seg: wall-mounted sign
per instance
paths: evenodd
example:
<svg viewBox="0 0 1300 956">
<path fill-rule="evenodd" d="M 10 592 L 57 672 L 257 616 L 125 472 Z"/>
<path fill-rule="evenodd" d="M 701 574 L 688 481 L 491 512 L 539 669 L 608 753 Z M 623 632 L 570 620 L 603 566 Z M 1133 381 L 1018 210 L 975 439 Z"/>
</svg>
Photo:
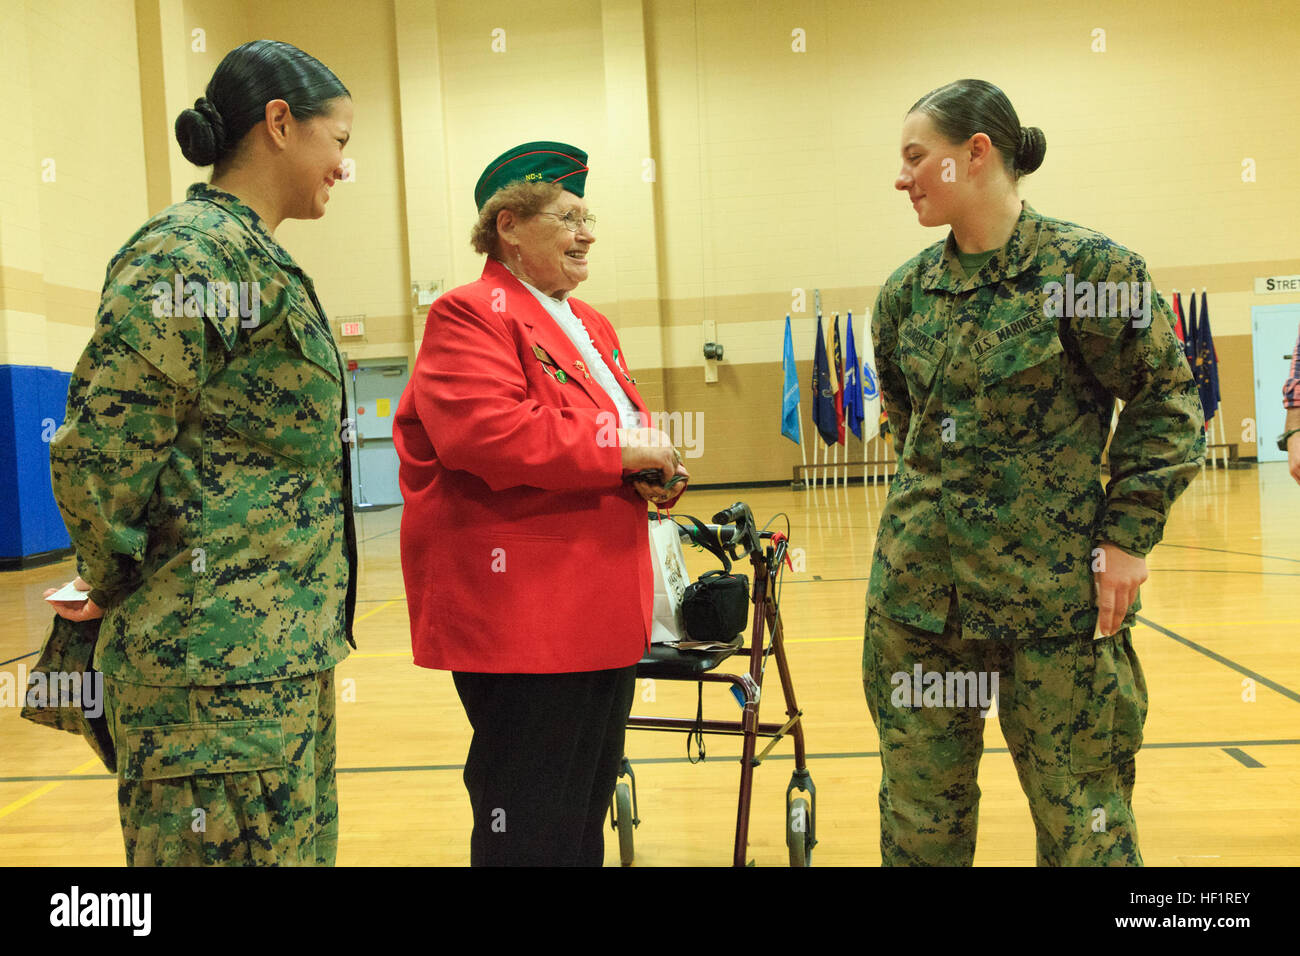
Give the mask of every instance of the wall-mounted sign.
<svg viewBox="0 0 1300 956">
<path fill-rule="evenodd" d="M 1283 293 L 1300 293 L 1300 275 L 1289 275 L 1285 276 L 1255 277 L 1255 293 L 1260 294 Z"/>
</svg>

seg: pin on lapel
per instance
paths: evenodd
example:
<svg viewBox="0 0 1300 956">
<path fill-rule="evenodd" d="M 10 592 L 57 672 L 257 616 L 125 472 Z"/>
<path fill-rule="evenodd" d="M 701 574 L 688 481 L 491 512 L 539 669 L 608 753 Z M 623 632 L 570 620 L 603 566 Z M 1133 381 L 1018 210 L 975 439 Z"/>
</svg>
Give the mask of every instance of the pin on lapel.
<svg viewBox="0 0 1300 956">
<path fill-rule="evenodd" d="M 585 379 L 590 380 L 591 376 L 588 373 L 583 361 L 579 359 L 580 360 L 575 360 L 575 365 L 582 373 Z"/>
</svg>

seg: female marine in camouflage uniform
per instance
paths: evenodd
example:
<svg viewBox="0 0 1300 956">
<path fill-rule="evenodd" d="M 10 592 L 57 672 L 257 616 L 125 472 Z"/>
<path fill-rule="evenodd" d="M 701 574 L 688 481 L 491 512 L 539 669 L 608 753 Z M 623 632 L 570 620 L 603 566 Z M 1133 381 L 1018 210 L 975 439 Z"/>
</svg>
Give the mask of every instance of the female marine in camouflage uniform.
<svg viewBox="0 0 1300 956">
<path fill-rule="evenodd" d="M 176 133 L 185 157 L 200 166 L 215 164 L 212 183 L 191 185 L 186 198 L 149 220 L 110 261 L 97 324 L 71 381 L 66 419 L 51 448 L 54 490 L 75 547 L 85 601 L 60 606 L 70 619 L 103 618 L 96 654 L 117 754 L 120 811 L 128 865 L 333 864 L 338 828 L 334 777 L 333 666 L 348 654 L 355 591 L 354 544 L 340 357 L 311 281 L 272 235 L 284 218 L 321 218 L 353 123 L 349 92 L 324 65 L 289 44 L 256 40 L 226 55 L 199 101 L 176 120 Z"/>
<path fill-rule="evenodd" d="M 1194 382 L 1142 258 L 1092 230 L 1039 215 L 1017 197 L 1016 180 L 1040 166 L 1046 147 L 1041 130 L 1023 128 L 1003 92 L 983 81 L 962 80 L 931 92 L 904 119 L 899 190 L 907 193 L 922 225 L 952 227 L 949 235 L 893 272 L 879 293 L 872 325 L 882 391 L 900 462 L 882 515 L 868 593 L 863 668 L 865 693 L 882 743 L 881 848 L 885 864 L 970 864 L 974 855 L 979 792 L 976 780 L 989 690 L 1035 822 L 1039 865 L 1141 864 L 1131 804 L 1135 763 L 1147 707 L 1145 685 L 1130 637 L 1148 553 L 1160 539 L 1172 502 L 1191 480 L 1204 456 L 1202 414 Z M 1126 402 L 1109 449 L 1110 481 L 1103 488 L 1099 473 L 1116 397 Z"/>
</svg>

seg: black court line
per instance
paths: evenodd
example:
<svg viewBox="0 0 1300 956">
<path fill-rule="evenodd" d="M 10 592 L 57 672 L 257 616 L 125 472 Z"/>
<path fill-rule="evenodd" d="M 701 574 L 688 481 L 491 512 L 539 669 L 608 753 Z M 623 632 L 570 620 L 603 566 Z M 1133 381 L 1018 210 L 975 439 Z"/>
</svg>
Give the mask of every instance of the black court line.
<svg viewBox="0 0 1300 956">
<path fill-rule="evenodd" d="M 1243 552 L 1232 550 L 1174 544 L 1161 542 L 1156 546 L 1180 549 L 1205 551 L 1255 557 L 1274 560 L 1279 560 L 1294 563 L 1300 563 L 1300 558 L 1295 558 L 1249 552 Z"/>
<path fill-rule="evenodd" d="M 1137 614 L 1137 621 L 1237 672 L 1242 674 L 1296 702 L 1300 702 L 1300 694 L 1237 663 Z"/>
<path fill-rule="evenodd" d="M 1300 746 L 1300 739 L 1269 740 L 1214 741 L 1143 743 L 1142 750 L 1208 748 L 1225 750 L 1230 748 L 1272 746 Z M 464 764 L 441 765 L 405 765 L 337 768 L 337 774 L 355 774 L 464 771 Z M 115 780 L 115 774 L 95 774 L 0 777 L 0 783 L 105 780 Z M 879 751 L 810 753 L 805 756 L 809 763 L 820 760 L 878 758 Z M 700 762 L 684 756 L 678 757 L 650 757 L 628 760 L 635 765 L 668 764 Z M 712 758 L 715 764 L 739 762 L 741 756 L 734 754 Z M 793 761 L 793 753 L 770 754 L 764 761 Z M 990 747 L 983 750 L 984 754 L 1009 754 L 1007 747 Z"/>
<path fill-rule="evenodd" d="M 39 653 L 39 649 L 0 663 L 0 666 L 4 666 L 10 663 L 25 659 L 25 658 L 37 655 Z"/>
<path fill-rule="evenodd" d="M 1225 753 L 1237 760 L 1245 766 L 1249 768 L 1262 768 L 1264 765 L 1248 755 L 1241 749 L 1234 747 L 1223 748 Z"/>
</svg>

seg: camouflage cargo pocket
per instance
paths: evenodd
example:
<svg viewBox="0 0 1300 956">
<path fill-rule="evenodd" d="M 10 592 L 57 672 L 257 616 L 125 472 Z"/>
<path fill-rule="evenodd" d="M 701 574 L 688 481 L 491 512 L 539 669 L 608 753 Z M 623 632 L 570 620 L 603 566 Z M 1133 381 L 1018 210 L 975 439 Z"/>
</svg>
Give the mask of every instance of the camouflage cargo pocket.
<svg viewBox="0 0 1300 956">
<path fill-rule="evenodd" d="M 128 728 L 125 775 L 128 780 L 152 780 L 279 768 L 285 766 L 284 739 L 280 721 L 273 718 Z"/>
<path fill-rule="evenodd" d="M 1075 651 L 1069 751 L 1071 773 L 1085 773 L 1103 770 L 1132 759 L 1141 745 L 1147 708 L 1147 694 L 1143 673 L 1132 646 L 1129 628 L 1124 628 L 1112 637 L 1078 642 Z"/>
<path fill-rule="evenodd" d="M 278 719 L 258 719 L 126 728 L 126 752 L 123 757 L 122 824 L 130 866 L 266 865 L 299 863 L 282 726 Z"/>
<path fill-rule="evenodd" d="M 976 396 L 976 409 L 982 435 L 987 443 L 1007 447 L 1033 446 L 1052 440 L 1078 416 L 1075 398 L 1067 393 L 1065 369 L 1066 356 L 1057 332 L 1058 320 L 1050 318 L 1039 322 L 978 356 L 979 387 Z M 1041 318 L 1041 314 L 1031 312 L 1019 321 Z"/>
<path fill-rule="evenodd" d="M 930 393 L 932 384 L 939 366 L 939 360 L 924 351 L 913 349 L 902 350 L 898 358 L 898 363 L 907 383 L 913 408 L 922 408 Z"/>
<path fill-rule="evenodd" d="M 244 451 L 245 462 L 232 458 L 231 467 L 246 467 L 254 476 L 279 466 L 266 463 L 256 449 L 265 449 L 308 469 L 336 468 L 342 451 L 340 412 L 344 395 L 336 350 L 315 320 L 290 308 L 280 319 L 263 323 L 248 333 L 248 347 L 230 355 L 223 372 L 207 381 L 203 395 L 205 415 L 216 416 L 232 432 L 253 443 L 253 448 Z M 234 450 L 223 450 L 222 455 L 234 455 Z"/>
</svg>

